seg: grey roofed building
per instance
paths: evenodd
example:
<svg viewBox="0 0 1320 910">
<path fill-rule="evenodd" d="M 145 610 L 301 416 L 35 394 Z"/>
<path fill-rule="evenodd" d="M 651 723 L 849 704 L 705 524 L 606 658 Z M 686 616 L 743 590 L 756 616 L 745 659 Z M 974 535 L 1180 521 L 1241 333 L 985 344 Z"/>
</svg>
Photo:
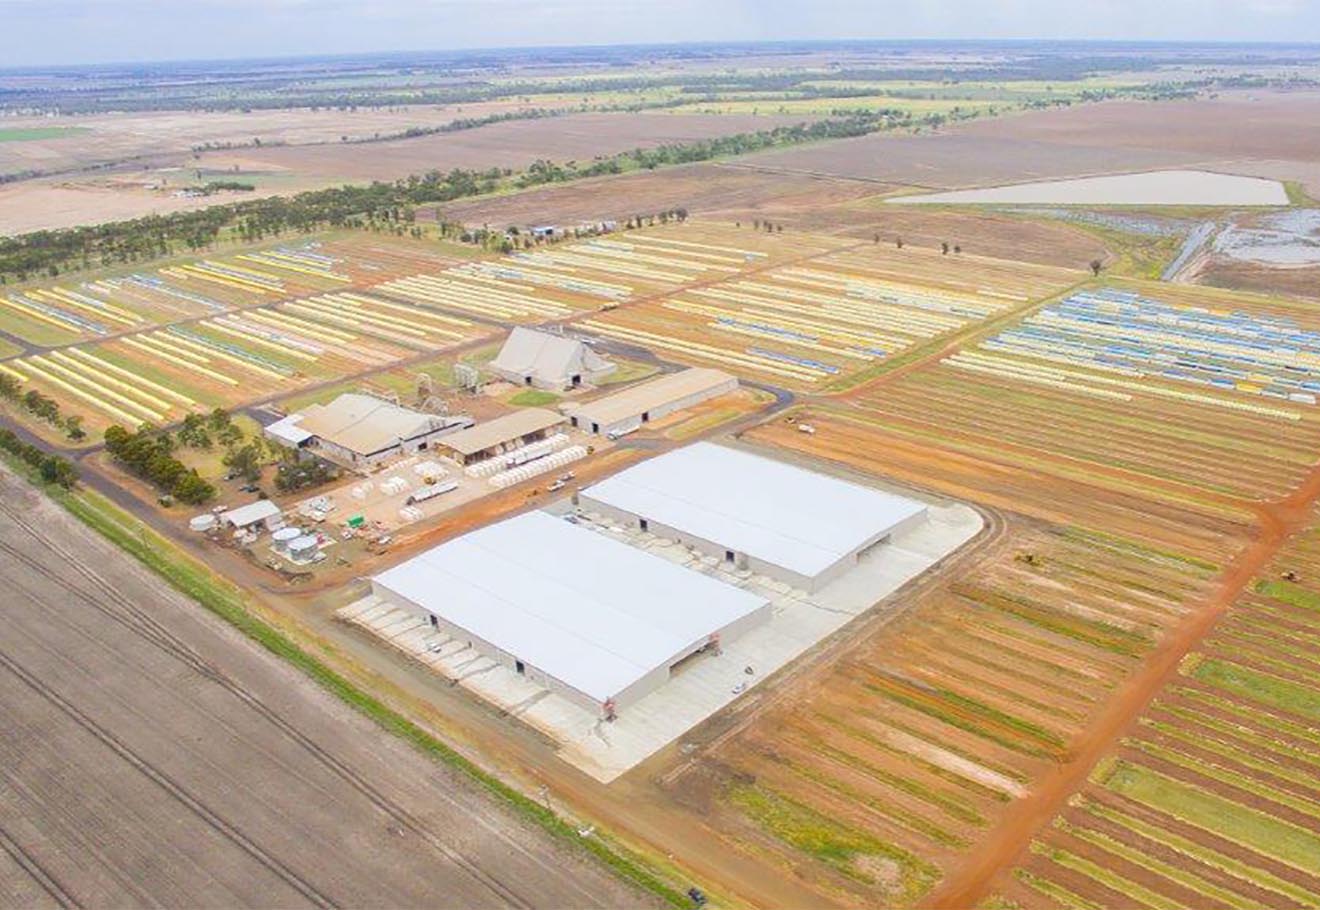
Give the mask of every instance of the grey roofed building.
<svg viewBox="0 0 1320 910">
<path fill-rule="evenodd" d="M 737 377 L 723 371 L 707 368 L 690 368 L 672 373 L 667 373 L 619 392 L 601 397 L 585 403 L 571 413 L 571 424 L 592 434 L 608 434 L 615 431 L 628 430 L 713 397 L 738 389 Z"/>
<path fill-rule="evenodd" d="M 245 529 L 261 522 L 267 529 L 273 530 L 282 524 L 282 512 L 276 504 L 270 500 L 261 499 L 225 512 L 220 515 L 220 523 L 239 529 Z"/>
<path fill-rule="evenodd" d="M 462 465 L 470 464 L 517 448 L 545 437 L 550 429 L 567 422 L 564 416 L 542 408 L 524 408 L 448 435 L 438 444 Z"/>
<path fill-rule="evenodd" d="M 307 447 L 332 460 L 355 468 L 368 468 L 396 455 L 413 453 L 427 448 L 439 436 L 472 426 L 471 417 L 429 414 L 413 410 L 365 394 L 345 393 L 324 405 L 314 404 L 267 427 L 266 434 L 286 445 L 298 438 L 296 445 Z"/>
<path fill-rule="evenodd" d="M 501 377 L 513 383 L 549 390 L 562 390 L 597 381 L 614 370 L 616 366 L 603 358 L 582 341 L 523 327 L 515 327 L 494 360 L 489 364 L 490 369 Z"/>
</svg>

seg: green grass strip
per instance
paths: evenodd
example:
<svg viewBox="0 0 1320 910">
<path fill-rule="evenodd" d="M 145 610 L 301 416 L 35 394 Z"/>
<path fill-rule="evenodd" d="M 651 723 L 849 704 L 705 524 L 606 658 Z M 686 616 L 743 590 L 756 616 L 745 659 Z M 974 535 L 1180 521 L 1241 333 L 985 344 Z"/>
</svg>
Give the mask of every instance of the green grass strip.
<svg viewBox="0 0 1320 910">
<path fill-rule="evenodd" d="M 902 871 L 900 890 L 902 902 L 908 903 L 927 891 L 940 878 L 937 868 L 905 850 L 831 818 L 791 798 L 756 785 L 743 785 L 733 788 L 727 795 L 730 802 L 741 810 L 756 824 L 782 842 L 829 865 L 848 877 L 869 884 L 875 884 L 874 878 L 857 868 L 856 859 L 870 855 L 882 856 L 895 862 Z"/>
<path fill-rule="evenodd" d="M 1244 704 L 1230 699 L 1222 698 L 1199 689 L 1179 686 L 1170 689 L 1174 694 L 1227 711 L 1237 716 L 1271 730 L 1320 745 L 1320 732 L 1312 728 L 1264 713 L 1251 704 Z"/>
<path fill-rule="evenodd" d="M 1299 715 L 1311 720 L 1320 720 L 1320 690 L 1311 688 L 1219 659 L 1207 658 L 1196 667 L 1192 674 L 1194 678 L 1246 698 L 1261 702 L 1268 706 Z"/>
<path fill-rule="evenodd" d="M 1181 903 L 1145 888 L 1093 862 L 1061 848 L 1033 842 L 1032 851 L 1046 857 L 1058 865 L 1088 877 L 1107 888 L 1132 900 L 1134 904 L 1154 910 L 1188 910 Z"/>
<path fill-rule="evenodd" d="M 1308 908 L 1320 908 L 1320 895 L 1266 871 L 1219 852 L 1209 847 L 1106 806 L 1088 800 L 1083 807 L 1090 813 L 1171 849 L 1197 862 L 1218 870 L 1264 890 L 1271 891 L 1293 900 Z"/>
<path fill-rule="evenodd" d="M 1044 630 L 1107 651 L 1130 657 L 1138 657 L 1149 649 L 1152 641 L 1146 635 L 1097 621 L 1078 617 L 1042 606 L 1025 599 L 966 584 L 956 584 L 951 587 L 954 593 L 992 609 L 998 610 Z"/>
<path fill-rule="evenodd" d="M 525 406 L 529 407 L 550 405 L 560 400 L 560 396 L 551 392 L 534 389 L 519 392 L 509 399 L 509 403 L 516 406 Z"/>
<path fill-rule="evenodd" d="M 1289 605 L 1314 612 L 1320 613 L 1320 594 L 1308 590 L 1297 584 L 1283 580 L 1261 580 L 1256 583 L 1255 588 L 1256 592 L 1280 601 Z"/>
<path fill-rule="evenodd" d="M 961 821 L 981 826 L 985 824 L 985 818 L 960 801 L 902 776 L 885 771 L 836 748 L 822 744 L 816 744 L 816 749 L 837 761 L 933 807 Z M 863 733 L 841 726 L 845 733 L 862 739 L 868 743 L 872 743 L 872 738 Z"/>
<path fill-rule="evenodd" d="M 869 691 L 892 700 L 904 706 L 977 737 L 985 739 L 1016 752 L 1033 757 L 1048 758 L 1055 756 L 1058 752 L 1045 749 L 1023 742 L 1021 738 L 972 721 L 948 710 L 936 700 L 920 697 L 915 693 L 894 684 L 885 685 L 865 682 L 864 687 Z"/>
<path fill-rule="evenodd" d="M 1130 762 L 1118 761 L 1106 776 L 1103 784 L 1114 792 L 1222 838 L 1312 875 L 1320 876 L 1320 836 L 1316 832 L 1268 815 Z"/>
<path fill-rule="evenodd" d="M 1208 577 L 1213 575 L 1219 571 L 1220 566 L 1214 562 L 1193 556 L 1153 547 L 1147 544 L 1140 544 L 1127 538 L 1073 525 L 1063 530 L 1061 534 L 1064 538 L 1081 541 L 1126 554 L 1134 554 L 1148 560 L 1160 559 L 1173 561 L 1199 570 L 1199 574 Z"/>
<path fill-rule="evenodd" d="M 1057 902 L 1069 910 L 1109 910 L 1104 905 L 1083 897 L 1052 881 L 1020 868 L 1014 871 L 1014 876 L 1026 886 Z"/>
<path fill-rule="evenodd" d="M 911 832 L 929 839 L 944 846 L 959 848 L 967 846 L 967 841 L 946 831 L 923 817 L 899 807 L 892 802 L 879 799 L 821 771 L 803 765 L 797 762 L 788 762 L 789 770 L 800 777 L 842 796 L 851 802 L 866 806 L 878 815 Z M 823 754 L 831 754 L 832 749 Z"/>
<path fill-rule="evenodd" d="M 1230 739 L 1248 744 L 1258 749 L 1276 753 L 1306 763 L 1320 766 L 1320 753 L 1314 750 L 1296 747 L 1261 734 L 1245 726 L 1223 721 L 1217 718 L 1182 708 L 1161 703 L 1159 708 L 1193 725 L 1200 725 Z M 1320 783 L 1320 779 L 1312 775 L 1310 782 Z M 1267 767 L 1272 771 L 1277 766 L 1272 764 Z"/>
<path fill-rule="evenodd" d="M 1144 739 L 1132 739 L 1124 742 L 1129 746 L 1184 769 L 1251 794 L 1278 805 L 1320 819 L 1320 804 L 1293 794 L 1211 762 L 1194 757 Z"/>
<path fill-rule="evenodd" d="M 820 719 L 848 735 L 863 740 L 870 745 L 901 760 L 910 762 L 945 782 L 982 797 L 1006 802 L 1012 799 L 1010 795 L 948 769 L 914 752 L 910 752 L 889 743 L 881 737 L 861 728 L 849 726 L 837 717 L 822 714 Z M 962 820 L 982 824 L 986 821 L 981 815 L 955 801 L 955 805 L 971 813 Z M 891 725 L 887 717 L 882 723 Z M 942 798 L 952 800 L 951 795 Z"/>
<path fill-rule="evenodd" d="M 173 544 L 93 492 L 85 490 L 66 495 L 51 489 L 50 494 L 77 518 L 145 565 L 184 595 L 190 597 L 278 657 L 295 666 L 338 699 L 363 713 L 386 731 L 406 741 L 425 754 L 465 774 L 519 814 L 558 839 L 588 852 L 621 877 L 676 907 L 689 907 L 690 900 L 645 867 L 640 859 L 599 837 L 581 838 L 574 827 L 541 804 L 481 768 L 413 722 L 354 685 L 271 626 L 247 610 L 241 591 L 177 548 Z"/>
<path fill-rule="evenodd" d="M 1078 839 L 1082 840 L 1207 898 L 1221 902 L 1239 910 L 1259 910 L 1258 903 L 1234 892 L 1216 885 L 1192 873 L 1155 858 L 1139 849 L 1123 843 L 1102 832 L 1076 826 L 1061 821 L 1059 827 Z"/>
<path fill-rule="evenodd" d="M 1142 724 L 1171 738 L 1208 751 L 1253 770 L 1285 780 L 1314 790 L 1320 783 L 1320 778 L 1314 773 L 1284 765 L 1267 757 L 1259 758 L 1203 731 L 1194 731 L 1148 718 L 1141 718 Z"/>
</svg>

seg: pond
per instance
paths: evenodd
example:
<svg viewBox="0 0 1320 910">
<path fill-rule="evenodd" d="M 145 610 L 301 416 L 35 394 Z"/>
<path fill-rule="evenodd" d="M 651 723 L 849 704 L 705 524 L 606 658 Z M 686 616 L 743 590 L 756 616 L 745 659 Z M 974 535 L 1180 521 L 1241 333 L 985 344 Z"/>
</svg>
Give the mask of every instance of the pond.
<svg viewBox="0 0 1320 910">
<path fill-rule="evenodd" d="M 1283 206 L 1288 204 L 1287 194 L 1279 181 L 1260 178 L 1193 170 L 1163 170 L 1149 172 L 1033 182 L 994 187 L 897 197 L 887 201 L 894 204 L 985 204 L 1230 206 Z"/>
</svg>

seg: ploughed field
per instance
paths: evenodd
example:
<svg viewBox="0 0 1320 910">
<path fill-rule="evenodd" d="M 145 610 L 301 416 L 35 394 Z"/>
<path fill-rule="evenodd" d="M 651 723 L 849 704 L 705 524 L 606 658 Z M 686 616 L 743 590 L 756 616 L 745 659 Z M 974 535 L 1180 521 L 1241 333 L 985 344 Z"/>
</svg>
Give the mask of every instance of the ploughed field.
<svg viewBox="0 0 1320 910">
<path fill-rule="evenodd" d="M 1320 901 L 1320 666 L 1320 520 L 1313 516 L 1310 527 L 1290 542 L 1191 655 L 1112 754 L 1098 765 L 1086 787 L 1032 844 L 1027 860 L 999 881 L 999 895 L 1024 907 L 1120 906 L 1236 908 L 1317 906 Z"/>
</svg>

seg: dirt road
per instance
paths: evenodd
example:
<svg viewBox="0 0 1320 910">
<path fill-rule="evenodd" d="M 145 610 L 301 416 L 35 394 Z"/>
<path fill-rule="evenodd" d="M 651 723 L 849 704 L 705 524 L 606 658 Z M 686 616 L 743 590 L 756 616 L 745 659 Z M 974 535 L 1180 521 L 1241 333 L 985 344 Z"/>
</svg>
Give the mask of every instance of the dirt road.
<svg viewBox="0 0 1320 910">
<path fill-rule="evenodd" d="M 1255 538 L 1225 570 L 1216 589 L 1169 635 L 1108 703 L 1103 713 L 1071 747 L 1069 759 L 1036 784 L 1028 795 L 1013 806 L 1000 823 L 924 903 L 927 907 L 955 909 L 977 905 L 991 890 L 996 879 L 1014 868 L 1024 855 L 1034 836 L 1062 810 L 1067 799 L 1080 789 L 1097 763 L 1133 728 L 1148 705 L 1176 673 L 1182 658 L 1195 649 L 1248 585 L 1267 566 L 1290 535 L 1306 526 L 1312 505 L 1320 495 L 1320 467 L 1315 468 L 1297 489 L 1283 499 L 1254 507 L 1259 519 Z"/>
<path fill-rule="evenodd" d="M 160 582 L 7 472 L 0 472 L 0 618 L 6 631 L 0 643 L 0 861 L 0 902 L 28 906 L 438 906 L 533 907 L 640 906 L 649 902 L 572 849 L 531 828 L 464 779 L 395 740 L 311 682 Z"/>
</svg>

